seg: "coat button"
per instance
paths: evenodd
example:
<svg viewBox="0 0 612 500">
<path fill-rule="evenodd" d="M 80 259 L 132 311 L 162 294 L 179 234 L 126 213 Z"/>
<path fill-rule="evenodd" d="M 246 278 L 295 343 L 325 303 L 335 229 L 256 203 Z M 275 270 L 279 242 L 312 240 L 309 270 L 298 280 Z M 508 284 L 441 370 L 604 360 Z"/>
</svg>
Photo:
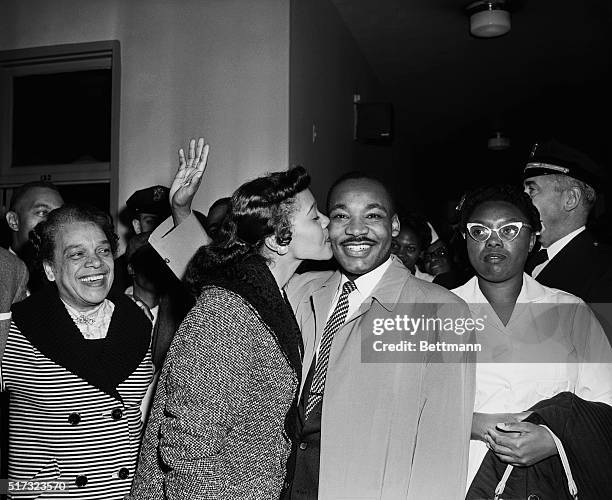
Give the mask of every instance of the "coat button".
<svg viewBox="0 0 612 500">
<path fill-rule="evenodd" d="M 76 476 L 75 483 L 78 488 L 82 488 L 83 487 L 87 484 L 88 480 L 87 476 L 83 475 Z"/>
<path fill-rule="evenodd" d="M 164 260 L 167 264 L 168 263 L 170 262 L 170 259 L 166 257 Z"/>
<path fill-rule="evenodd" d="M 121 419 L 123 415 L 122 409 L 118 408 L 116 408 L 112 410 L 111 415 L 112 419 L 116 421 Z"/>
<path fill-rule="evenodd" d="M 118 475 L 120 479 L 127 479 L 129 476 L 129 469 L 124 467 L 119 470 Z"/>
<path fill-rule="evenodd" d="M 302 450 L 306 450 L 308 446 L 309 445 L 305 442 L 301 442 L 299 446 L 300 449 Z"/>
<path fill-rule="evenodd" d="M 79 413 L 75 412 L 72 412 L 68 417 L 68 422 L 72 425 L 78 425 L 81 421 L 81 417 Z"/>
<path fill-rule="evenodd" d="M 538 495 L 534 494 L 530 494 L 527 498 L 527 500 L 540 500 L 540 497 Z"/>
</svg>

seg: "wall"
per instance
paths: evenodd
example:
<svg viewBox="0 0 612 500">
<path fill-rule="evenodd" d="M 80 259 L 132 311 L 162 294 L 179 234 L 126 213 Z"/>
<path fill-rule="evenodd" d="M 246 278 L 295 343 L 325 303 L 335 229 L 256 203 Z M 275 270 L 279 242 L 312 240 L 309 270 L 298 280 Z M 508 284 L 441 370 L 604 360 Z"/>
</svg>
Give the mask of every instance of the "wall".
<svg viewBox="0 0 612 500">
<path fill-rule="evenodd" d="M 242 182 L 266 171 L 283 169 L 288 166 L 289 64 L 289 2 L 282 0 L 1 0 L 0 5 L 0 50 L 114 39 L 121 41 L 122 66 L 119 175 L 118 196 L 121 205 L 134 190 L 154 184 L 169 185 L 177 165 L 177 149 L 186 145 L 189 137 L 203 135 L 211 145 L 209 165 L 193 208 L 205 211 L 214 200 L 230 193 Z"/>
<path fill-rule="evenodd" d="M 392 148 L 358 144 L 353 139 L 353 94 L 360 94 L 363 101 L 385 100 L 376 78 L 330 0 L 291 0 L 291 9 L 289 157 L 291 165 L 300 164 L 307 168 L 313 177 L 312 187 L 320 205 L 324 204 L 328 187 L 339 174 L 355 169 L 376 172 L 387 178 L 391 171 Z M 313 124 L 316 129 L 316 138 L 313 143 Z"/>
</svg>

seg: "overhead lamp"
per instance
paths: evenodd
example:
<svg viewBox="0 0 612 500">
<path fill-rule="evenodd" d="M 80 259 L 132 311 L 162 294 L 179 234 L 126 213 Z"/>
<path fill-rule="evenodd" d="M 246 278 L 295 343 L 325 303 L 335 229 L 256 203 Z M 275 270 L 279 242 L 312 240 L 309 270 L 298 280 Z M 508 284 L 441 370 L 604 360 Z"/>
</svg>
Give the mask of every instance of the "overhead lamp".
<svg viewBox="0 0 612 500">
<path fill-rule="evenodd" d="M 501 132 L 497 131 L 494 136 L 490 137 L 488 140 L 488 149 L 495 151 L 507 150 L 510 146 L 510 139 Z"/>
<path fill-rule="evenodd" d="M 491 38 L 503 35 L 510 31 L 511 27 L 511 22 L 509 8 L 507 0 L 479 0 L 468 5 L 466 9 L 470 16 L 470 31 L 473 36 L 481 38 Z"/>
</svg>

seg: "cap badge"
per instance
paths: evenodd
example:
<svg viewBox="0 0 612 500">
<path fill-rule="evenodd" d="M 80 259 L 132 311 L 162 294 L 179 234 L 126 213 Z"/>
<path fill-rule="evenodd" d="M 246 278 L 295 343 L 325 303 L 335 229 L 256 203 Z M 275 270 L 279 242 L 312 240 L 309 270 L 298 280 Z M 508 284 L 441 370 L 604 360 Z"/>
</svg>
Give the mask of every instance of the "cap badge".
<svg viewBox="0 0 612 500">
<path fill-rule="evenodd" d="M 157 202 L 162 200 L 166 191 L 162 187 L 158 186 L 154 188 L 153 195 L 153 201 Z"/>
</svg>

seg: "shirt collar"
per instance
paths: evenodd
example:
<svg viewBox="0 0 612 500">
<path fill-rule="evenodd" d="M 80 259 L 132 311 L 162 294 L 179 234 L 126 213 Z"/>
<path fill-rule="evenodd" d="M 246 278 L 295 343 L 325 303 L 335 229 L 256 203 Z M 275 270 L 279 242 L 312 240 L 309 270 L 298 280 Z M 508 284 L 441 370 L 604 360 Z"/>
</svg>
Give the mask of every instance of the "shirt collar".
<svg viewBox="0 0 612 500">
<path fill-rule="evenodd" d="M 523 283 L 516 301 L 518 303 L 530 303 L 540 300 L 546 296 L 547 288 L 542 285 L 535 279 L 523 272 Z M 469 304 L 470 302 L 477 303 L 488 303 L 488 301 L 482 292 L 480 288 L 477 275 L 461 287 L 457 288 L 460 297 L 464 299 Z M 466 289 L 470 296 L 466 297 L 462 289 Z"/>
<path fill-rule="evenodd" d="M 523 272 L 523 284 L 521 290 L 517 299 L 517 303 L 530 303 L 544 300 L 547 294 L 547 288 L 529 275 Z"/>
<path fill-rule="evenodd" d="M 550 260 L 558 253 L 575 237 L 582 232 L 586 230 L 586 228 L 584 225 L 570 233 L 553 243 L 547 248 L 548 259 Z"/>
<path fill-rule="evenodd" d="M 363 298 L 370 296 L 372 292 L 381 279 L 384 274 L 389 267 L 392 261 L 391 256 L 385 262 L 369 272 L 356 278 L 354 281 L 357 290 Z M 343 273 L 340 285 L 341 288 L 348 279 Z"/>
</svg>

